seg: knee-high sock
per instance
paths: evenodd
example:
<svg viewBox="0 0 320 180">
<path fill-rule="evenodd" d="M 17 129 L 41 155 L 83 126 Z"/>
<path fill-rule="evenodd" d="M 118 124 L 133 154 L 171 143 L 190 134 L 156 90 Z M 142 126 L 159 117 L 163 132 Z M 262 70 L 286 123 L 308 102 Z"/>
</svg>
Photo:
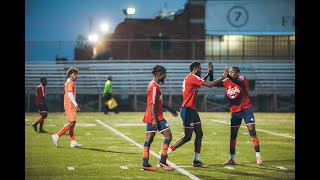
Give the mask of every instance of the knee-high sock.
<svg viewBox="0 0 320 180">
<path fill-rule="evenodd" d="M 143 156 L 143 165 L 146 166 L 148 165 L 149 155 L 150 143 L 146 142 L 144 143 Z"/>
<path fill-rule="evenodd" d="M 73 140 L 75 140 L 75 138 L 74 127 L 69 129 L 70 138 L 71 142 Z"/>
<path fill-rule="evenodd" d="M 57 134 L 60 138 L 64 133 L 70 129 L 69 124 L 68 124 L 64 126 Z"/>
<path fill-rule="evenodd" d="M 170 140 L 168 139 L 164 139 L 163 143 L 162 144 L 162 148 L 160 160 L 161 163 L 166 163 L 167 156 L 167 152 L 169 145 L 171 141 L 171 138 Z"/>
<path fill-rule="evenodd" d="M 254 130 L 249 130 L 249 133 L 252 140 L 252 142 L 256 152 L 260 152 L 259 141 L 258 136 L 257 138 L 256 131 Z"/>
</svg>

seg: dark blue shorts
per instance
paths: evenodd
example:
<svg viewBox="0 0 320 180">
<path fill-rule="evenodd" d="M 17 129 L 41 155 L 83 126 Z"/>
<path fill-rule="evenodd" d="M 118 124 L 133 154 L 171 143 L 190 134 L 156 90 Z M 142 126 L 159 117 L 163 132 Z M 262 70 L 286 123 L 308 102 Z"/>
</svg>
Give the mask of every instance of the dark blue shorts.
<svg viewBox="0 0 320 180">
<path fill-rule="evenodd" d="M 201 124 L 201 121 L 197 111 L 191 108 L 185 107 L 187 108 L 181 108 L 180 111 L 180 117 L 182 118 L 183 126 L 186 128 L 193 128 L 194 124 Z"/>
<path fill-rule="evenodd" d="M 162 132 L 170 128 L 166 120 L 164 119 L 159 121 L 158 122 L 157 129 L 153 128 L 151 123 L 147 123 L 146 130 L 148 132 L 156 132 L 158 130 L 160 132 Z"/>
<path fill-rule="evenodd" d="M 48 108 L 46 104 L 45 103 L 41 103 L 43 104 L 37 105 L 37 108 L 39 112 L 44 111 L 48 111 Z"/>
<path fill-rule="evenodd" d="M 242 121 L 243 118 L 246 125 L 249 124 L 255 124 L 255 121 L 253 112 L 252 108 L 250 108 L 239 112 L 231 113 L 231 117 L 230 126 L 240 126 Z"/>
</svg>

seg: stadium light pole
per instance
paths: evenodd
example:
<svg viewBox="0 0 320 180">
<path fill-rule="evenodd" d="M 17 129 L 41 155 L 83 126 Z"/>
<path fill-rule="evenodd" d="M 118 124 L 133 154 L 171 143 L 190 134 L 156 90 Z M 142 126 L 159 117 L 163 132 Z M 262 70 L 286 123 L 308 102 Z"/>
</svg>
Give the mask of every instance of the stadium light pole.
<svg viewBox="0 0 320 180">
<path fill-rule="evenodd" d="M 126 8 L 128 9 L 123 9 L 123 13 L 125 14 L 127 18 L 134 15 L 135 13 L 135 8 L 131 7 Z"/>
</svg>

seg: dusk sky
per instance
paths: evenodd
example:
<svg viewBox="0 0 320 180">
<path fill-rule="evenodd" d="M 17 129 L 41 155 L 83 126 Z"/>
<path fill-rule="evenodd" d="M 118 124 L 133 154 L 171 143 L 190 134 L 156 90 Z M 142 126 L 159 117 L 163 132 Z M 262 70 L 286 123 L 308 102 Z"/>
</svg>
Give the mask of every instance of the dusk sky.
<svg viewBox="0 0 320 180">
<path fill-rule="evenodd" d="M 122 10 L 128 7 L 133 7 L 137 10 L 133 18 L 153 18 L 159 10 L 164 9 L 166 2 L 168 11 L 176 11 L 183 8 L 187 0 L 25 0 L 25 41 L 75 41 L 79 34 L 86 36 L 89 34 L 89 19 L 92 18 L 92 30 L 99 27 L 99 22 L 105 22 L 109 24 L 110 28 L 110 33 L 112 33 L 117 25 L 125 20 L 125 16 Z"/>
</svg>

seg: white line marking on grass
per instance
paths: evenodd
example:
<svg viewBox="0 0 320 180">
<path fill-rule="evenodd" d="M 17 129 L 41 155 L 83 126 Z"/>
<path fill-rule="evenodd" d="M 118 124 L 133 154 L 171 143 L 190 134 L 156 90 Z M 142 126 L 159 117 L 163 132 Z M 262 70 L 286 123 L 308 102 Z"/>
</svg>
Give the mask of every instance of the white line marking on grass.
<svg viewBox="0 0 320 180">
<path fill-rule="evenodd" d="M 295 139 L 295 137 L 283 134 L 273 132 L 267 131 L 266 130 L 256 129 L 256 131 L 264 132 L 267 133 L 272 134 L 278 136 L 290 138 Z M 211 121 L 220 123 L 224 124 L 228 124 L 229 126 L 229 123 L 213 119 L 211 119 Z M 240 127 L 244 128 L 248 128 L 245 126 L 240 126 Z"/>
<path fill-rule="evenodd" d="M 236 168 L 229 166 L 225 166 L 225 168 L 230 170 L 234 170 Z"/>
<path fill-rule="evenodd" d="M 121 169 L 128 169 L 128 167 L 126 166 L 120 166 Z"/>
<path fill-rule="evenodd" d="M 145 124 L 141 123 L 139 124 L 114 124 L 117 126 L 145 126 Z"/>
<path fill-rule="evenodd" d="M 118 131 L 110 126 L 97 119 L 96 120 L 97 122 L 103 126 L 114 132 L 125 139 L 132 143 L 138 147 L 142 149 L 143 149 L 143 145 L 140 144 L 136 142 L 122 133 Z M 185 170 L 181 168 L 175 164 L 168 160 L 167 159 L 167 164 L 171 166 L 174 166 L 176 170 L 180 172 L 185 175 L 194 180 L 200 180 L 199 178 L 194 175 L 191 174 Z M 156 158 L 160 159 L 160 155 L 151 150 L 150 149 L 150 154 L 156 157 Z"/>
<path fill-rule="evenodd" d="M 285 170 L 285 171 L 289 169 L 286 168 L 281 166 L 277 166 L 277 168 L 281 170 Z"/>
<path fill-rule="evenodd" d="M 69 171 L 70 170 L 75 170 L 75 168 L 73 167 L 67 167 Z"/>
</svg>

